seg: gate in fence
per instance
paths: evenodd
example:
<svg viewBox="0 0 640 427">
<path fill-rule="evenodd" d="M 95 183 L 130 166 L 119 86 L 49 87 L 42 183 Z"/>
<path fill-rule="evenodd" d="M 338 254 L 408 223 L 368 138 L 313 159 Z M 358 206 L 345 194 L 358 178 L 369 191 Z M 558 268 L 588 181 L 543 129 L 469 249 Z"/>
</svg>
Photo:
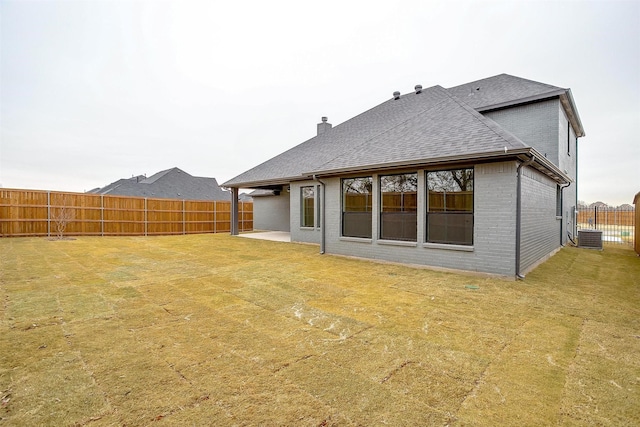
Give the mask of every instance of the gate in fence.
<svg viewBox="0 0 640 427">
<path fill-rule="evenodd" d="M 578 230 L 597 230 L 602 231 L 602 238 L 603 242 L 633 245 L 634 241 L 635 225 L 635 209 L 632 207 L 627 208 L 599 207 L 579 207 L 577 210 L 577 224 Z"/>
</svg>

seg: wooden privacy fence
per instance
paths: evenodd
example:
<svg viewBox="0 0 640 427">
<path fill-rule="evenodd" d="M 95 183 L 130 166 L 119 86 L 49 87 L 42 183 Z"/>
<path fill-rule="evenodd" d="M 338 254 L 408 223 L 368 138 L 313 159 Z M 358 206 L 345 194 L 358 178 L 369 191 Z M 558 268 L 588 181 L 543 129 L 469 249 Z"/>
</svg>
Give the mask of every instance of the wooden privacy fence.
<svg viewBox="0 0 640 427">
<path fill-rule="evenodd" d="M 37 236 L 51 236 L 57 234 L 57 223 L 67 216 L 68 222 L 64 235 L 113 236 L 191 234 L 231 232 L 231 201 L 176 200 L 61 192 L 8 189 L 0 189 L 0 237 Z M 238 218 L 240 231 L 251 231 L 253 227 L 253 202 L 239 202 Z"/>
<path fill-rule="evenodd" d="M 609 225 L 626 226 L 633 226 L 635 222 L 635 211 L 632 207 L 627 209 L 607 207 L 579 207 L 577 210 L 577 223 L 588 224 L 593 227 Z"/>
</svg>

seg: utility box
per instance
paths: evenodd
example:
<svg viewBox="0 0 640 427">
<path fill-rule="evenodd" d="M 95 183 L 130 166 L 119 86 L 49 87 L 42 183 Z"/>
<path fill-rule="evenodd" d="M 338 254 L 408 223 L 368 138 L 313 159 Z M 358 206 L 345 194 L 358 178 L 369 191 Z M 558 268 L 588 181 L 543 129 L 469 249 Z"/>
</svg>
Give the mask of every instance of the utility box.
<svg viewBox="0 0 640 427">
<path fill-rule="evenodd" d="M 597 249 L 601 250 L 603 249 L 602 236 L 602 231 L 598 230 L 578 230 L 578 247 L 583 248 Z"/>
</svg>

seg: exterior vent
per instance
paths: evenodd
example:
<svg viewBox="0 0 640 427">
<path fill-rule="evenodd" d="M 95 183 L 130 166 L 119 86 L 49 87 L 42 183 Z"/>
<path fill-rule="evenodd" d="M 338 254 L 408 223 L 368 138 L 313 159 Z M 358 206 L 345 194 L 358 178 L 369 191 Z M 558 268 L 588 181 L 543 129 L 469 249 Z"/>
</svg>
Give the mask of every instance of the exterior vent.
<svg viewBox="0 0 640 427">
<path fill-rule="evenodd" d="M 602 236 L 602 231 L 598 230 L 578 230 L 578 247 L 583 248 L 597 249 L 601 250 L 603 249 Z"/>
<path fill-rule="evenodd" d="M 396 100 L 400 99 L 400 95 L 401 95 L 399 91 L 395 91 L 393 94 L 394 99 Z"/>
<path fill-rule="evenodd" d="M 420 94 L 422 91 L 422 85 L 416 85 L 414 89 L 416 94 Z"/>
</svg>

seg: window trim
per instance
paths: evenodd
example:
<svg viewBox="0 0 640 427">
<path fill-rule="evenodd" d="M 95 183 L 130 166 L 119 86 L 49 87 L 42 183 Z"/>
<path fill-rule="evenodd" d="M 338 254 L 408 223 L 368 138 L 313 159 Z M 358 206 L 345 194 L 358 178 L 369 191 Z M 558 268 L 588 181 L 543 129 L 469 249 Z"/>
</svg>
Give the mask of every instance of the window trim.
<svg viewBox="0 0 640 427">
<path fill-rule="evenodd" d="M 300 228 L 309 229 L 314 229 L 316 226 L 316 190 L 314 185 L 310 185 L 306 186 L 300 186 Z M 306 215 L 305 202 L 306 199 L 313 199 L 313 208 L 311 209 L 312 221 L 312 225 L 306 225 L 305 222 Z M 305 189 L 311 189 L 314 197 L 305 197 Z"/>
<path fill-rule="evenodd" d="M 365 176 L 361 176 L 345 178 L 340 179 L 341 202 L 340 219 L 340 238 L 351 239 L 372 240 L 373 236 L 373 213 L 375 208 L 373 194 L 374 196 L 374 190 L 373 185 L 374 179 L 372 175 Z M 345 181 L 352 180 L 356 180 L 358 179 L 369 179 L 371 186 L 371 190 L 367 193 L 362 193 L 368 195 L 370 204 L 365 205 L 365 210 L 363 211 L 345 211 L 345 196 L 346 194 L 344 185 Z M 370 214 L 370 219 L 369 236 L 354 236 L 345 234 L 345 212 L 365 212 Z"/>
<path fill-rule="evenodd" d="M 384 174 L 379 174 L 377 179 L 378 183 L 378 231 L 377 229 L 378 237 L 378 242 L 387 242 L 387 244 L 393 244 L 393 242 L 400 242 L 405 243 L 407 242 L 411 244 L 418 242 L 418 223 L 419 203 L 418 199 L 419 187 L 419 171 L 409 171 L 407 172 L 403 172 Z M 383 236 L 383 227 L 384 223 L 383 218 L 384 210 L 383 212 L 384 205 L 383 188 L 382 181 L 384 177 L 400 176 L 403 175 L 415 175 L 416 178 L 415 183 L 415 192 L 416 202 L 414 211 L 405 211 L 404 204 L 403 202 L 400 212 L 414 213 L 415 217 L 415 238 L 388 238 L 389 236 Z"/>
<path fill-rule="evenodd" d="M 471 166 L 454 168 L 441 169 L 425 170 L 425 188 L 424 192 L 425 196 L 424 227 L 424 237 L 423 247 L 428 248 L 466 250 L 472 251 L 475 243 L 475 178 L 476 176 L 475 165 Z M 471 215 L 471 239 L 470 243 L 431 241 L 429 241 L 429 219 L 430 215 L 429 204 L 429 173 L 452 171 L 458 170 L 472 170 L 471 209 L 470 213 Z M 441 212 L 433 212 L 430 214 L 438 214 Z M 471 248 L 469 249 L 459 249 L 461 248 Z"/>
</svg>

